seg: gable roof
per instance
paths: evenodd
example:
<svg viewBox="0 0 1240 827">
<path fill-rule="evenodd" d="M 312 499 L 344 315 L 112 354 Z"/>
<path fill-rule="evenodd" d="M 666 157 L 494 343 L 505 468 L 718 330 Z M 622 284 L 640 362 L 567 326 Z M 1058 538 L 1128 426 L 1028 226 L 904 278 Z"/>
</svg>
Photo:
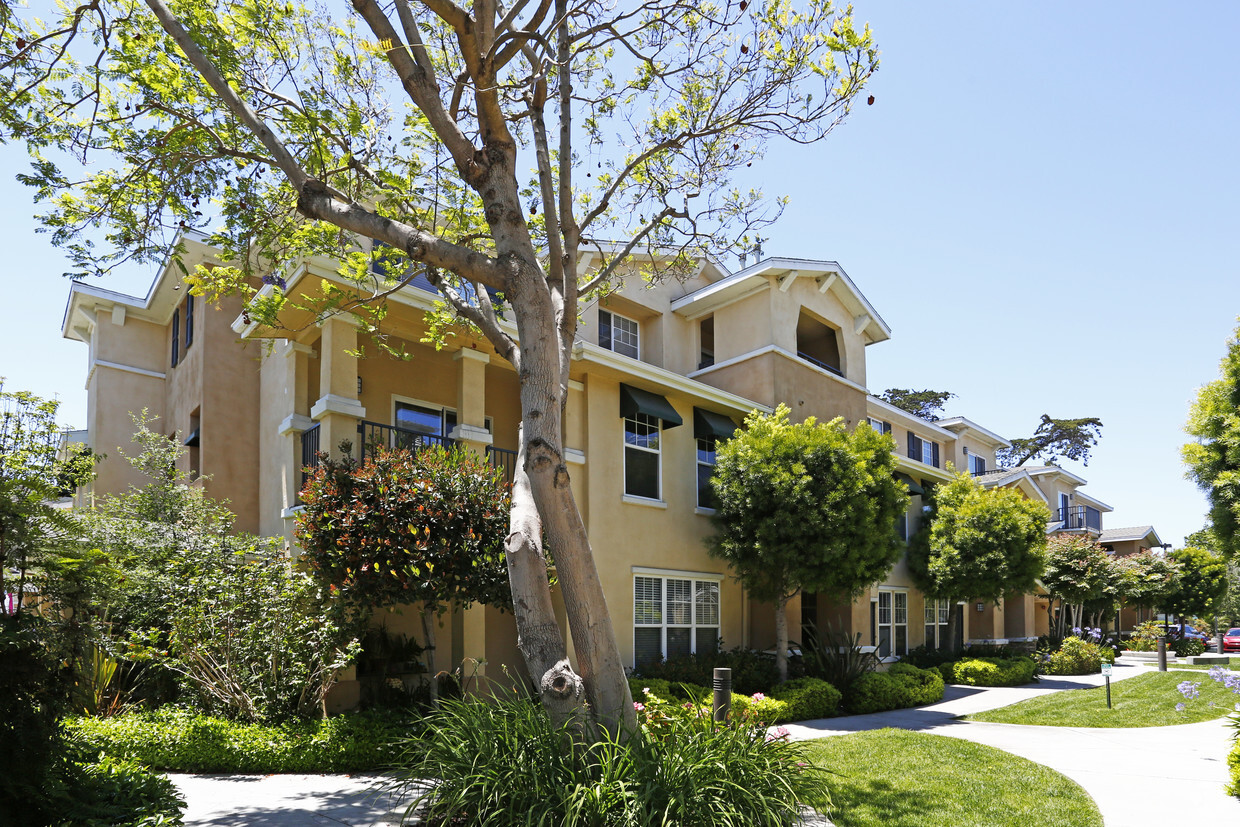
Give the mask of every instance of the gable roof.
<svg viewBox="0 0 1240 827">
<path fill-rule="evenodd" d="M 1103 530 L 1099 537 L 1099 543 L 1131 541 L 1148 539 L 1152 537 L 1153 541 L 1150 546 L 1161 546 L 1161 540 L 1152 525 L 1116 528 Z"/>
<path fill-rule="evenodd" d="M 672 301 L 671 310 L 690 320 L 699 318 L 760 291 L 774 287 L 785 290 L 798 278 L 813 279 L 821 292 L 831 291 L 852 314 L 858 331 L 865 336 L 868 344 L 889 340 L 891 332 L 889 327 L 837 262 L 790 258 L 768 258 Z"/>
</svg>

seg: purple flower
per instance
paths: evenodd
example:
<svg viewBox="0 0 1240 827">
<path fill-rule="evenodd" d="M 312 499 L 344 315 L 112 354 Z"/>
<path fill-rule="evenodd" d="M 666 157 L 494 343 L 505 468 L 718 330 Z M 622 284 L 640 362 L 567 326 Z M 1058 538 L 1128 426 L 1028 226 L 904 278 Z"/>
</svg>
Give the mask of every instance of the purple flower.
<svg viewBox="0 0 1240 827">
<path fill-rule="evenodd" d="M 1201 683 L 1186 680 L 1177 685 L 1178 690 L 1186 700 L 1195 700 L 1200 694 L 1199 688 Z"/>
<path fill-rule="evenodd" d="M 1177 712 L 1183 712 L 1186 708 L 1185 704 L 1181 702 L 1182 703 L 1177 703 L 1175 708 Z"/>
</svg>

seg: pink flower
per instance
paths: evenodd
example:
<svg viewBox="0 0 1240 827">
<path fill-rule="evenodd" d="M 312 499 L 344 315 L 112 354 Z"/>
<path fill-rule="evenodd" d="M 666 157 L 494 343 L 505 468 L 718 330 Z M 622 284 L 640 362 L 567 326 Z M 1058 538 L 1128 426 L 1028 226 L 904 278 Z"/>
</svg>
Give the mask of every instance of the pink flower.
<svg viewBox="0 0 1240 827">
<path fill-rule="evenodd" d="M 758 692 L 751 695 L 752 699 L 756 702 L 760 702 L 764 700 L 766 696 L 762 692 Z"/>
<path fill-rule="evenodd" d="M 781 726 L 767 732 L 766 738 L 767 742 L 788 738 L 790 733 L 785 727 Z"/>
<path fill-rule="evenodd" d="M 645 706 L 638 702 L 634 702 L 633 706 L 636 712 L 642 712 L 645 710 Z"/>
</svg>

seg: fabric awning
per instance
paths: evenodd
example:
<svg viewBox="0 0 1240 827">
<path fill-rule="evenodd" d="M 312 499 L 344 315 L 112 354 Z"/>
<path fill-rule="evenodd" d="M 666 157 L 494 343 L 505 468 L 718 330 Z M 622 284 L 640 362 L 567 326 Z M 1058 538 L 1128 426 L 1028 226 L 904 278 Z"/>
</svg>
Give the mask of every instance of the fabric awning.
<svg viewBox="0 0 1240 827">
<path fill-rule="evenodd" d="M 684 424 L 682 419 L 665 397 L 624 384 L 620 384 L 620 417 L 630 418 L 639 413 L 661 420 L 664 428 L 671 428 Z"/>
<path fill-rule="evenodd" d="M 715 412 L 700 408 L 694 406 L 694 435 L 696 439 L 704 439 L 712 437 L 725 440 L 732 436 L 737 427 L 731 418 Z"/>
<path fill-rule="evenodd" d="M 910 495 L 924 495 L 925 491 L 923 487 L 919 484 L 910 476 L 904 473 L 898 472 L 894 474 L 895 479 L 906 484 Z"/>
<path fill-rule="evenodd" d="M 196 428 L 189 434 L 184 443 L 184 446 L 189 447 L 198 447 L 200 443 L 200 429 Z"/>
</svg>

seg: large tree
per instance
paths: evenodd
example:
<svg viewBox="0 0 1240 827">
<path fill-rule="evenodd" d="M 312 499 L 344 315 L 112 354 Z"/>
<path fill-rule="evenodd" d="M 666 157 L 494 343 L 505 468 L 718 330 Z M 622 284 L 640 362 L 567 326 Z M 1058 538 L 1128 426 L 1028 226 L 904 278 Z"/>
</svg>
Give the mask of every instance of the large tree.
<svg viewBox="0 0 1240 827">
<path fill-rule="evenodd" d="M 1180 570 L 1174 588 L 1164 601 L 1163 609 L 1180 617 L 1207 617 L 1215 612 L 1227 590 L 1227 565 L 1224 558 L 1206 549 L 1190 547 L 1173 551 L 1170 556 L 1178 565 Z"/>
<path fill-rule="evenodd" d="M 776 660 L 781 681 L 786 680 L 788 636 L 785 609 L 789 600 L 803 589 L 848 598 L 885 577 L 903 549 L 896 532 L 896 521 L 908 506 L 908 492 L 892 477 L 897 465 L 890 439 L 866 427 L 849 432 L 841 418 L 819 424 L 812 416 L 798 424 L 789 423 L 789 409 L 781 404 L 773 414 L 750 413 L 744 428 L 719 447 L 712 486 L 718 502 L 712 520 L 719 531 L 707 540 L 710 553 L 728 562 L 751 597 L 775 604 Z"/>
<path fill-rule="evenodd" d="M 1096 444 L 1101 435 L 1102 421 L 1095 417 L 1068 419 L 1055 419 L 1044 413 L 1032 437 L 1011 439 L 1011 447 L 998 449 L 997 454 L 998 463 L 1004 468 L 1019 467 L 1035 458 L 1053 464 L 1061 457 L 1071 460 L 1080 460 L 1084 465 L 1088 465 L 1091 450 Z"/>
<path fill-rule="evenodd" d="M 956 395 L 946 391 L 923 390 L 917 391 L 909 389 L 890 388 L 879 394 L 878 398 L 905 411 L 925 420 L 933 422 L 939 418 L 947 401 Z"/>
<path fill-rule="evenodd" d="M 1031 591 L 1044 568 L 1045 526 L 1048 514 L 1044 505 L 1027 499 L 1015 490 L 1004 488 L 984 488 L 970 475 L 962 472 L 933 490 L 928 517 L 909 542 L 908 561 L 915 584 L 929 597 L 949 600 L 976 599 L 996 602 L 1007 593 Z M 948 641 L 956 639 L 956 612 L 949 615 Z"/>
<path fill-rule="evenodd" d="M 521 650 L 549 712 L 567 718 L 588 703 L 608 728 L 636 724 L 608 610 L 564 461 L 562 427 L 579 301 L 615 285 L 644 250 L 643 275 L 654 278 L 690 272 L 701 254 L 724 255 L 779 212 L 739 181 L 773 137 L 807 144 L 823 138 L 848 112 L 879 62 L 869 31 L 826 0 L 756 0 L 717 5 L 671 0 L 615 6 L 593 0 L 480 0 L 464 7 L 451 0 L 354 0 L 348 9 L 259 0 L 211 4 L 189 0 L 99 0 L 63 10 L 46 24 L 5 4 L 1 24 L 5 97 L 0 113 L 6 136 L 24 139 L 36 156 L 29 180 L 54 206 L 45 220 L 85 274 L 105 271 L 118 261 L 162 256 L 168 232 L 220 219 L 212 239 L 236 265 L 194 274 L 199 292 L 245 289 L 247 275 L 264 276 L 269 284 L 247 311 L 255 322 L 278 325 L 284 302 L 280 267 L 307 254 L 337 255 L 357 278 L 357 290 L 311 306 L 318 313 L 362 307 L 424 270 L 452 312 L 479 330 L 519 374 L 522 427 L 507 552 Z M 542 543 L 551 543 L 578 662 L 573 671 L 552 607 Z M 59 167 L 66 153 L 94 163 L 82 174 Z M 517 335 L 500 321 L 494 303 L 501 293 Z M 381 311 L 364 319 L 372 331 L 381 323 Z"/>
<path fill-rule="evenodd" d="M 1128 605 L 1150 609 L 1161 608 L 1178 585 L 1179 565 L 1163 554 L 1147 550 L 1114 560 L 1119 571 L 1119 591 L 1121 599 Z"/>
<path fill-rule="evenodd" d="M 1124 579 L 1121 571 L 1094 538 L 1084 534 L 1059 533 L 1048 541 L 1046 567 L 1041 580 L 1049 595 L 1048 614 L 1053 612 L 1056 599 L 1060 602 L 1059 620 L 1055 630 L 1060 637 L 1064 636 L 1069 613 L 1073 627 L 1086 625 L 1086 604 L 1098 605 L 1113 602 L 1120 596 Z M 1154 583 L 1146 583 L 1151 589 Z"/>
<path fill-rule="evenodd" d="M 1196 440 L 1183 446 L 1182 455 L 1188 467 L 1188 475 L 1207 495 L 1210 505 L 1209 516 L 1218 551 L 1235 560 L 1240 554 L 1240 327 L 1227 343 L 1227 352 L 1220 364 L 1220 377 L 1202 387 L 1191 408 L 1185 430 Z"/>
</svg>

